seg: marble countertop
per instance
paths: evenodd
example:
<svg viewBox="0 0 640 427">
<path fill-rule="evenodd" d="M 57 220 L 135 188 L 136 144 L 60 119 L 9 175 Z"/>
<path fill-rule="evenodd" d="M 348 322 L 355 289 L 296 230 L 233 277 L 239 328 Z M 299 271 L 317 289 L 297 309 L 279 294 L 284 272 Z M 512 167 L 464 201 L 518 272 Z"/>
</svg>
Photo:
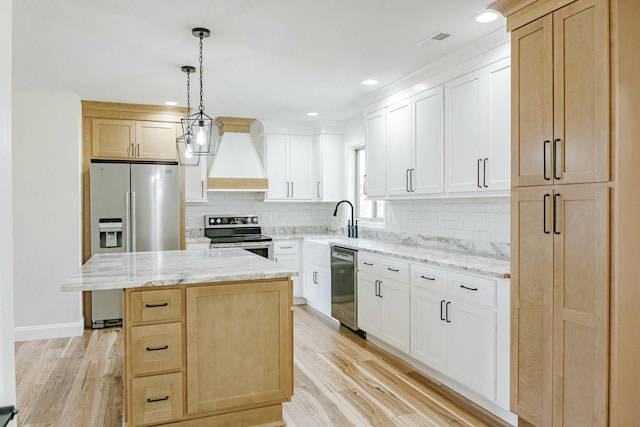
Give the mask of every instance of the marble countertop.
<svg viewBox="0 0 640 427">
<path fill-rule="evenodd" d="M 297 271 L 242 249 L 205 249 L 199 250 L 142 252 L 109 254 L 98 254 L 93 256 L 82 266 L 80 271 L 69 278 L 62 286 L 62 291 L 86 291 L 118 289 L 149 286 L 162 286 L 244 280 L 254 280 L 280 278 L 298 275 Z"/>
<path fill-rule="evenodd" d="M 304 234 L 271 235 L 274 240 L 300 239 L 323 240 L 329 243 L 357 250 L 404 259 L 409 261 L 425 263 L 442 267 L 456 269 L 467 272 L 488 275 L 500 278 L 510 278 L 510 261 L 505 259 L 498 259 L 459 252 L 447 251 L 417 246 L 411 246 L 377 241 L 366 239 L 355 239 L 337 235 Z"/>
</svg>

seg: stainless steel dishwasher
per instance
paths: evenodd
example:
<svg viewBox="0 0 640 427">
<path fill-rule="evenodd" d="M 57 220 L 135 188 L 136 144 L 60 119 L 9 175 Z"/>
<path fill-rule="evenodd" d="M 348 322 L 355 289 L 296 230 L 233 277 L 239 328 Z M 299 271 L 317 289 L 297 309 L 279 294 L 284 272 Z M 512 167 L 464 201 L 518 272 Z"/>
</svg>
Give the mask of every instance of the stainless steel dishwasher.
<svg viewBox="0 0 640 427">
<path fill-rule="evenodd" d="M 331 246 L 331 313 L 333 318 L 337 319 L 340 323 L 354 331 L 363 334 L 358 330 L 357 323 L 357 251 L 337 246 Z"/>
</svg>

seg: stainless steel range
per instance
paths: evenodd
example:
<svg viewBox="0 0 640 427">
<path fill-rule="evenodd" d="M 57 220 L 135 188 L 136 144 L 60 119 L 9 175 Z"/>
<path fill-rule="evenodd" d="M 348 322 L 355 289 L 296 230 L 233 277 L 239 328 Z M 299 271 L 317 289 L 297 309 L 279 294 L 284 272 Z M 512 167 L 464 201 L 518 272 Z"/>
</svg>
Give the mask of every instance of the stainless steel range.
<svg viewBox="0 0 640 427">
<path fill-rule="evenodd" d="M 208 215 L 205 218 L 205 236 L 211 240 L 211 248 L 241 248 L 257 254 L 269 259 L 273 259 L 273 243 L 271 237 L 262 235 L 261 229 L 258 216 L 254 215 L 230 216 Z"/>
</svg>

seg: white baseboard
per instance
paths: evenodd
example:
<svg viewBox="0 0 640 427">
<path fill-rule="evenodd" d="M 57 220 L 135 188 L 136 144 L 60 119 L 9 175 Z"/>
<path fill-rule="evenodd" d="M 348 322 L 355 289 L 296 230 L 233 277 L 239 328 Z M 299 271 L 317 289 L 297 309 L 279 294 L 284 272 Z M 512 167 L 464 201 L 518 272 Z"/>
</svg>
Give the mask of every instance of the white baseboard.
<svg viewBox="0 0 640 427">
<path fill-rule="evenodd" d="M 29 326 L 23 327 L 15 327 L 14 332 L 15 340 L 16 342 L 69 337 L 78 336 L 82 335 L 84 330 L 84 320 L 79 321 L 79 322 Z"/>
</svg>

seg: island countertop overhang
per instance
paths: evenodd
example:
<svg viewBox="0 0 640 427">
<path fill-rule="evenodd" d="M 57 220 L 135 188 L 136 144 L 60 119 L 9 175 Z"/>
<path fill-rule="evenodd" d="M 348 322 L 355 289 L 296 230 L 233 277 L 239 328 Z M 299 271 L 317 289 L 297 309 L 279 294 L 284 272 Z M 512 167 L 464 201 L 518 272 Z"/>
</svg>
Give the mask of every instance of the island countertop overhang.
<svg viewBox="0 0 640 427">
<path fill-rule="evenodd" d="M 73 275 L 62 285 L 62 291 L 92 291 L 154 286 L 169 286 L 174 285 L 272 279 L 282 278 L 299 275 L 297 271 L 244 250 L 243 249 L 217 249 L 135 252 L 94 255 Z"/>
</svg>

